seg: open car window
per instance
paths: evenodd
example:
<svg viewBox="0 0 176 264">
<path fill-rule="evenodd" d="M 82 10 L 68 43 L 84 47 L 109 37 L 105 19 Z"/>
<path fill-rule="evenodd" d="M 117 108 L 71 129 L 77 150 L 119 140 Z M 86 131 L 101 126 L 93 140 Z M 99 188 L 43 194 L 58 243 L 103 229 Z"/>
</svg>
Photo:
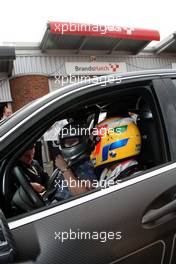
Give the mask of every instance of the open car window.
<svg viewBox="0 0 176 264">
<path fill-rule="evenodd" d="M 33 184 L 35 177 L 32 179 L 32 173 L 28 175 L 28 171 L 18 170 L 16 168 L 23 153 L 18 149 L 16 158 L 12 159 L 4 177 L 8 178 L 11 185 L 14 190 L 7 194 L 8 206 L 7 215 L 11 217 L 28 212 L 32 212 L 35 209 L 41 210 L 49 206 L 55 206 L 64 203 L 82 196 L 91 194 L 92 192 L 99 191 L 102 187 L 101 183 L 93 186 L 89 184 L 82 191 L 74 192 L 70 195 L 60 194 L 63 190 L 58 190 L 59 194 L 57 198 L 53 197 L 53 193 L 57 191 L 57 187 L 61 185 L 64 180 L 63 172 L 67 171 L 67 166 L 58 169 L 58 164 L 56 161 L 57 156 L 61 154 L 59 138 L 59 133 L 62 128 L 73 122 L 86 125 L 91 130 L 99 124 L 107 119 L 116 118 L 131 118 L 140 131 L 141 137 L 141 146 L 140 153 L 135 158 L 140 165 L 140 169 L 132 174 L 128 173 L 113 184 L 119 184 L 130 179 L 132 177 L 138 177 L 141 173 L 145 173 L 149 169 L 159 166 L 168 161 L 167 154 L 165 148 L 161 148 L 163 140 L 163 133 L 161 123 L 154 98 L 151 92 L 150 85 L 142 85 L 140 88 L 134 85 L 134 87 L 125 87 L 120 90 L 114 90 L 107 95 L 99 94 L 96 97 L 88 98 L 82 103 L 81 101 L 70 109 L 58 114 L 53 120 L 53 122 L 47 122 L 54 112 L 50 112 L 46 117 L 46 121 L 44 119 L 38 124 L 37 131 L 38 137 L 34 140 L 30 137 L 30 146 L 35 144 L 35 156 L 33 157 L 44 173 L 48 175 L 50 188 L 48 194 L 47 191 L 48 186 L 45 181 L 38 181 L 44 187 L 43 189 Z M 91 181 L 95 178 L 98 183 L 101 179 L 103 171 L 108 163 L 102 166 L 95 166 L 94 161 L 91 157 L 93 152 L 100 142 L 96 139 L 97 134 L 94 138 L 91 134 L 91 140 L 97 140 L 94 144 L 88 143 L 88 147 L 90 147 L 89 156 L 91 166 Z M 89 170 L 89 162 L 81 165 L 78 173 L 73 165 L 71 168 L 73 175 L 85 175 Z M 65 144 L 68 152 L 78 144 L 82 144 L 82 140 L 78 134 L 74 143 L 68 138 Z M 109 149 L 102 152 L 102 160 L 106 156 L 113 158 L 114 152 L 111 145 Z M 120 129 L 113 130 L 117 133 L 125 131 L 125 126 L 121 126 Z M 67 190 L 70 193 L 70 186 L 66 186 Z M 28 182 L 23 182 L 24 177 Z M 85 182 L 88 179 L 83 177 Z M 14 180 L 16 182 L 14 189 Z M 40 126 L 42 129 L 40 134 Z M 118 162 L 114 158 L 114 162 Z M 31 196 L 29 200 L 27 196 Z M 26 143 L 29 150 L 29 145 Z M 60 169 L 62 172 L 60 175 Z"/>
</svg>

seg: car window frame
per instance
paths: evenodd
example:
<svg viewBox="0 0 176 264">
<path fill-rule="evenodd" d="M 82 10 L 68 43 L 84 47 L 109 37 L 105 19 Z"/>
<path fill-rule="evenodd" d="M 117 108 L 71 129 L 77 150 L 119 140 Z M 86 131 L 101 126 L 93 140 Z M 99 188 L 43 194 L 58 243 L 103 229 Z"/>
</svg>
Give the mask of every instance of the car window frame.
<svg viewBox="0 0 176 264">
<path fill-rule="evenodd" d="M 14 156 L 11 162 L 10 161 L 11 165 L 12 167 L 13 165 L 13 160 L 17 158 L 17 156 L 21 155 L 18 153 L 20 152 L 16 153 L 15 158 Z M 36 130 L 35 132 L 35 137 L 38 137 L 40 135 L 41 137 L 41 131 L 38 132 L 40 133 L 36 133 Z M 128 88 L 130 87 L 126 88 L 127 90 L 130 89 L 134 88 L 136 86 L 132 84 L 132 87 Z M 22 153 L 24 150 L 26 146 L 25 144 L 23 147 L 23 148 L 20 153 Z M 114 93 L 118 93 L 119 89 L 118 90 L 118 91 L 113 89 L 113 90 Z M 41 129 L 45 131 L 46 131 L 46 128 L 46 126 L 44 126 L 45 129 Z M 85 94 L 87 95 L 87 93 L 90 93 L 91 95 L 91 91 L 89 91 Z M 48 121 L 48 128 L 49 126 L 49 125 L 51 121 Z M 56 120 L 56 116 L 55 119 L 53 116 L 52 121 L 53 123 L 53 119 Z M 58 113 L 59 109 L 57 112 L 57 120 L 58 118 Z M 33 142 L 28 142 L 28 144 L 30 144 Z M 88 194 L 83 194 L 83 196 L 85 196 Z M 77 199 L 77 197 L 75 198 L 74 196 L 73 199 Z M 85 96 L 84 92 L 83 95 L 80 96 Z M 44 209 L 42 208 L 44 207 L 40 208 L 40 210 Z M 142 85 L 138 86 L 141 88 Z M 65 110 L 65 111 L 69 111 L 67 110 L 69 109 Z M 46 119 L 47 114 L 45 117 Z M 150 91 L 151 93 L 153 92 L 151 91 Z M 115 88 L 114 85 L 113 87 Z M 37 210 L 32 210 L 35 211 Z M 42 118 L 41 120 L 43 120 Z"/>
</svg>

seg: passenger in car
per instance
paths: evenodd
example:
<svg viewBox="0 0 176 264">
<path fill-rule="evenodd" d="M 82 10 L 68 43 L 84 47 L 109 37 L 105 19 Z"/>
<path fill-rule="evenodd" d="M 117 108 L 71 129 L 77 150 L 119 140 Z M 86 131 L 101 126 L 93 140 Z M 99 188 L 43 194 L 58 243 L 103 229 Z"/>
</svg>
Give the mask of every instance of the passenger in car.
<svg viewBox="0 0 176 264">
<path fill-rule="evenodd" d="M 62 128 L 59 134 L 59 139 L 60 153 L 62 154 L 57 156 L 55 163 L 58 169 L 58 175 L 57 179 L 58 187 L 55 198 L 59 200 L 65 199 L 88 191 L 93 189 L 92 182 L 97 179 L 92 162 L 90 160 L 90 154 L 94 148 L 94 144 L 91 138 L 89 129 L 83 124 L 75 123 L 74 122 L 68 124 Z"/>
<path fill-rule="evenodd" d="M 37 160 L 34 160 L 35 149 L 35 145 L 32 145 L 23 153 L 18 162 L 18 166 L 24 171 L 26 176 L 30 182 L 33 188 L 36 192 L 41 193 L 47 188 L 48 180 L 49 182 L 49 177 L 47 173 L 43 171 L 42 167 L 39 164 Z"/>
<path fill-rule="evenodd" d="M 98 124 L 95 128 L 98 130 L 99 142 L 91 155 L 91 158 L 94 164 L 95 168 L 101 169 L 101 173 L 99 182 L 102 187 L 102 182 L 106 185 L 113 185 L 116 181 L 125 177 L 130 176 L 141 170 L 140 166 L 137 160 L 137 155 L 140 154 L 141 148 L 141 137 L 140 132 L 133 118 L 129 117 L 114 117 L 105 120 Z"/>
</svg>

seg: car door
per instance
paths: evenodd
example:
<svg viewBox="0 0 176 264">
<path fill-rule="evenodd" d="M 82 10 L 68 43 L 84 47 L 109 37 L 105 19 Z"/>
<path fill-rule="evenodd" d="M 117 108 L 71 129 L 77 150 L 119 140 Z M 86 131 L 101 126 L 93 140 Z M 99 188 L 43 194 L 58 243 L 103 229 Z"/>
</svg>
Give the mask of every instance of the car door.
<svg viewBox="0 0 176 264">
<path fill-rule="evenodd" d="M 175 248 L 174 247 L 176 223 L 175 207 L 176 201 L 168 200 L 167 204 L 164 199 L 171 191 L 175 183 L 176 164 L 174 163 L 125 182 L 111 188 L 96 192 L 80 198 L 31 215 L 9 223 L 11 231 L 15 239 L 21 260 L 26 261 L 30 259 L 37 263 L 123 263 L 174 263 Z M 159 203 L 161 205 L 156 207 Z"/>
<path fill-rule="evenodd" d="M 15 242 L 18 255 L 17 263 L 96 263 L 169 263 L 174 263 L 176 254 L 175 244 L 176 222 L 176 213 L 175 215 L 176 203 L 175 197 L 176 189 L 176 164 L 171 158 L 171 162 L 166 163 L 142 173 L 138 176 L 129 179 L 109 188 L 100 190 L 95 190 L 90 193 L 68 201 L 61 204 L 54 204 L 44 208 L 39 209 L 13 219 L 9 219 L 8 223 Z M 32 125 L 23 123 L 16 133 L 18 139 L 15 147 L 13 146 L 14 151 L 33 135 L 35 131 L 35 122 L 42 127 L 42 118 L 46 117 L 50 112 L 54 113 L 56 106 L 54 103 L 51 107 L 47 109 L 43 115 L 32 116 L 33 124 L 33 128 L 21 143 L 21 138 L 24 138 L 24 131 Z M 68 99 L 70 103 L 78 102 L 80 95 L 82 100 L 93 92 L 92 87 L 95 92 L 105 88 L 93 86 L 84 90 L 84 95 L 78 92 Z M 63 105 L 67 105 L 67 95 L 65 95 L 65 101 L 60 102 L 60 112 Z M 8 144 L 4 142 L 4 149 L 8 148 Z M 156 87 L 155 97 L 159 94 Z M 160 94 L 156 103 L 160 103 Z M 9 155 L 5 155 L 7 161 Z M 159 109 L 162 110 L 162 104 Z M 41 113 L 39 108 L 37 111 Z M 164 83 L 161 84 L 165 87 Z"/>
</svg>

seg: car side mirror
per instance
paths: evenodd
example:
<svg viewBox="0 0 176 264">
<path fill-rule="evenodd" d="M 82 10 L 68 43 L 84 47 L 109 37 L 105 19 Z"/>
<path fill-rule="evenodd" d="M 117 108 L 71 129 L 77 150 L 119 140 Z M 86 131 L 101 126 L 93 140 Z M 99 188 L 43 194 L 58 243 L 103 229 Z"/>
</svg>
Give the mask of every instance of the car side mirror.
<svg viewBox="0 0 176 264">
<path fill-rule="evenodd" d="M 8 263 L 12 263 L 14 260 L 16 253 L 15 242 L 12 235 L 5 217 L 1 209 L 0 210 L 0 264 L 3 263 L 3 264 Z"/>
</svg>

